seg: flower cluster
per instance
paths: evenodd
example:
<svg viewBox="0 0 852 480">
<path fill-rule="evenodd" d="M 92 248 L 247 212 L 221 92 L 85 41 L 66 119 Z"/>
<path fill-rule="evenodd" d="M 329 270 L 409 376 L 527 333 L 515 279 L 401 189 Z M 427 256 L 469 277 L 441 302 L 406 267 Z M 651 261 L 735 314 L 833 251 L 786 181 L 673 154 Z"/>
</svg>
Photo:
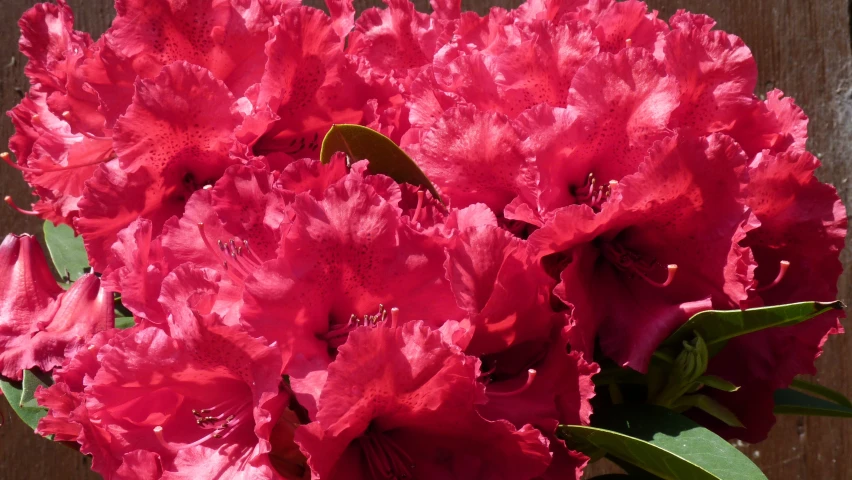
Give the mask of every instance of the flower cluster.
<svg viewBox="0 0 852 480">
<path fill-rule="evenodd" d="M 31 91 L 10 114 L 17 131 L 3 159 L 21 171 L 38 196 L 32 212 L 51 222 L 69 224 L 83 239 L 93 271 L 64 292 L 54 281 L 34 238 L 9 236 L 0 248 L 0 374 L 19 379 L 24 369 L 52 370 L 56 384 L 37 392 L 38 403 L 50 409 L 37 432 L 78 444 L 104 478 L 485 479 L 579 478 L 588 459 L 556 436 L 558 424 L 589 424 L 600 357 L 644 373 L 658 344 L 696 312 L 835 298 L 847 217 L 834 189 L 816 180 L 817 159 L 806 151 L 807 116 L 777 90 L 755 98 L 756 64 L 740 38 L 715 29 L 710 18 L 679 11 L 667 24 L 637 0 L 530 0 L 513 11 L 495 8 L 484 16 L 461 11 L 459 2 L 433 0 L 431 14 L 420 13 L 406 0 L 387 0 L 386 9 L 368 8 L 356 20 L 352 0 L 327 0 L 328 14 L 290 0 L 117 0 L 113 26 L 97 41 L 74 29 L 71 9 L 62 1 L 32 7 L 19 22 Z M 841 332 L 836 312 L 794 327 L 755 333 L 733 340 L 709 363 L 708 372 L 744 388 L 715 398 L 738 416 L 744 427 L 729 427 L 712 418 L 695 417 L 727 437 L 760 441 L 772 426 L 772 393 L 812 367 L 828 334 Z M 327 164 L 319 162 L 321 140 L 334 124 L 362 124 L 392 139 L 417 163 L 442 196 L 394 180 L 339 151 Z M 135 317 L 135 327 L 113 328 L 112 292 Z"/>
</svg>

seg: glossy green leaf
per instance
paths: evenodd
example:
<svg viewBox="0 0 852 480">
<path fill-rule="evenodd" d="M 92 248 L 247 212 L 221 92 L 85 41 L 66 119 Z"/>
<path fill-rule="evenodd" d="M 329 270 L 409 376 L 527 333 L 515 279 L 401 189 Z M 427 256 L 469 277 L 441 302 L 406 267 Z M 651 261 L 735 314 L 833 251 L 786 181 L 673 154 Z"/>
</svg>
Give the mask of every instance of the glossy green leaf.
<svg viewBox="0 0 852 480">
<path fill-rule="evenodd" d="M 82 238 L 74 236 L 74 231 L 67 225 L 54 226 L 51 222 L 46 221 L 43 227 L 46 244 L 53 263 L 58 273 L 66 281 L 74 281 L 88 271 L 89 265 Z"/>
<path fill-rule="evenodd" d="M 424 173 L 410 157 L 391 140 L 378 132 L 363 126 L 348 124 L 333 125 L 323 140 L 320 154 L 320 158 L 323 163 L 328 163 L 335 152 L 343 152 L 348 155 L 352 162 L 367 159 L 369 163 L 369 171 L 389 176 L 399 183 L 408 183 L 426 188 L 432 195 L 436 199 L 443 203 L 437 190 Z"/>
<path fill-rule="evenodd" d="M 805 302 L 779 306 L 763 307 L 745 310 L 716 311 L 712 310 L 701 312 L 693 316 L 667 339 L 663 342 L 662 346 L 676 346 L 685 340 L 692 340 L 694 332 L 698 332 L 705 341 L 711 354 L 717 353 L 729 339 L 739 336 L 769 328 L 794 325 L 808 320 L 831 310 L 841 310 L 845 306 L 839 301 L 829 303 L 815 302 Z"/>
<path fill-rule="evenodd" d="M 639 406 L 622 406 L 596 412 L 593 418 L 594 427 L 578 426 L 560 426 L 560 434 L 574 445 L 591 445 L 623 461 L 634 465 L 665 480 L 765 480 L 766 476 L 743 454 L 726 441 L 683 416 L 665 408 L 647 405 Z"/>
<path fill-rule="evenodd" d="M 127 329 L 135 326 L 135 322 L 134 317 L 130 316 L 131 317 L 115 317 L 115 327 L 119 329 Z"/>
<path fill-rule="evenodd" d="M 779 414 L 852 418 L 852 408 L 821 398 L 816 397 L 803 392 L 790 389 L 781 389 L 776 391 L 774 395 L 775 404 L 774 413 Z"/>
<path fill-rule="evenodd" d="M 809 382 L 799 379 L 794 379 L 792 383 L 791 388 L 802 391 L 811 393 L 819 396 L 843 406 L 850 408 L 852 408 L 852 402 L 845 396 L 841 393 L 827 387 Z"/>
<path fill-rule="evenodd" d="M 50 377 L 44 374 L 36 374 L 30 371 L 24 371 L 23 377 L 23 381 L 13 381 L 0 376 L 0 388 L 11 407 L 20 418 L 31 428 L 35 429 L 40 419 L 46 415 L 47 411 L 45 408 L 39 407 L 34 397 L 35 391 L 39 385 L 48 386 L 53 383 Z"/>
</svg>

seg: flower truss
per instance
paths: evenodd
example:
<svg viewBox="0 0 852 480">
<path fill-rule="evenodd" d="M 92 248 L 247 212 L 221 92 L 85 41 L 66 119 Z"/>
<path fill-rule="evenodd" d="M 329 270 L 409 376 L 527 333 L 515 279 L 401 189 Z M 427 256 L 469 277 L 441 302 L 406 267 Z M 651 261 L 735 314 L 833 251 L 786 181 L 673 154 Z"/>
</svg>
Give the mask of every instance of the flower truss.
<svg viewBox="0 0 852 480">
<path fill-rule="evenodd" d="M 42 411 L 36 433 L 74 444 L 92 459 L 92 468 L 108 479 L 578 479 L 595 451 L 564 430 L 585 425 L 623 403 L 652 403 L 683 414 L 726 439 L 763 440 L 774 422 L 773 396 L 801 374 L 810 374 L 827 336 L 842 332 L 839 309 L 823 309 L 788 327 L 750 330 L 719 341 L 700 328 L 671 343 L 702 312 L 774 312 L 775 306 L 836 299 L 847 214 L 834 188 L 815 178 L 819 161 L 805 149 L 808 118 L 778 90 L 755 97 L 756 63 L 741 38 L 715 29 L 712 18 L 679 11 L 667 22 L 637 0 L 529 0 L 513 11 L 494 7 L 486 16 L 461 11 L 459 1 L 433 0 L 430 15 L 401 0 L 356 14 L 351 0 L 327 0 L 327 13 L 292 0 L 117 0 L 113 25 L 97 40 L 75 29 L 73 13 L 64 0 L 32 7 L 19 22 L 31 89 L 9 115 L 17 129 L 2 159 L 20 171 L 39 199 L 25 212 L 70 228 L 82 238 L 91 271 L 62 289 L 35 237 L 10 235 L 0 246 L 0 372 L 7 382 L 26 381 L 30 372 L 49 373 L 53 379 L 33 394 Z M 115 328 L 117 316 L 133 316 L 130 328 Z M 333 136 L 347 148 L 325 148 Z M 367 141 L 346 132 L 367 130 Z"/>
</svg>

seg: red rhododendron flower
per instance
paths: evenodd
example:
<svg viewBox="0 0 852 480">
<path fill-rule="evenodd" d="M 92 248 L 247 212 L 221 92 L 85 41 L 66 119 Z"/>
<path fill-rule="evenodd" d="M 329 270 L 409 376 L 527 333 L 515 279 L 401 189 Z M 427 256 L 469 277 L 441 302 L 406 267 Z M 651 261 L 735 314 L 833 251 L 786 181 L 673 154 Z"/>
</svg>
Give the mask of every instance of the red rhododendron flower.
<svg viewBox="0 0 852 480">
<path fill-rule="evenodd" d="M 0 276 L 3 287 L 0 300 L 0 372 L 4 376 L 20 380 L 24 369 L 38 368 L 44 371 L 49 371 L 62 363 L 66 348 L 85 341 L 91 334 L 113 327 L 114 317 L 112 293 L 104 290 L 98 277 L 92 274 L 82 275 L 66 292 L 55 282 L 37 240 L 29 235 L 20 236 L 9 234 L 0 247 Z"/>
<path fill-rule="evenodd" d="M 341 41 L 330 18 L 321 11 L 307 7 L 299 7 L 287 11 L 276 19 L 276 23 L 270 30 L 270 40 L 266 45 L 267 61 L 263 77 L 250 94 L 252 105 L 238 133 L 239 140 L 249 146 L 253 154 L 264 157 L 273 167 L 282 168 L 294 159 L 306 157 L 318 158 L 320 144 L 326 133 L 334 123 L 361 123 L 367 108 L 367 91 L 344 55 Z"/>
<path fill-rule="evenodd" d="M 315 479 L 408 478 L 529 479 L 542 473 L 550 461 L 547 443 L 538 431 L 528 426 L 517 430 L 506 421 L 487 421 L 476 412 L 475 406 L 486 401 L 484 387 L 477 379 L 479 362 L 443 341 L 439 333 L 432 331 L 421 322 L 410 322 L 402 326 L 361 327 L 352 332 L 348 341 L 340 349 L 338 357 L 329 367 L 328 379 L 319 398 L 317 421 L 296 430 L 296 440 L 306 455 Z"/>
<path fill-rule="evenodd" d="M 24 71 L 33 86 L 25 99 L 9 113 L 17 132 L 10 140 L 10 146 L 18 159 L 18 164 L 13 164 L 7 155 L 4 160 L 23 171 L 25 179 L 34 186 L 40 198 L 34 208 L 43 217 L 55 222 L 70 222 L 77 210 L 77 203 L 82 195 L 85 181 L 91 177 L 97 166 L 113 157 L 111 140 L 104 137 L 104 118 L 98 110 L 99 104 L 97 96 L 87 87 L 80 73 L 81 65 L 91 53 L 92 41 L 88 34 L 73 30 L 73 14 L 65 1 L 61 0 L 56 4 L 40 4 L 27 11 L 19 22 L 22 34 L 20 43 L 21 51 L 30 59 Z"/>
<path fill-rule="evenodd" d="M 750 179 L 748 203 L 761 225 L 750 231 L 742 243 L 750 248 L 757 262 L 754 285 L 744 306 L 774 305 L 801 301 L 835 299 L 838 293 L 835 280 L 843 271 L 838 257 L 845 243 L 847 220 L 845 211 L 835 189 L 818 181 L 813 173 L 820 162 L 810 153 L 791 153 L 776 156 L 761 153 L 749 168 Z M 776 389 L 788 387 L 796 375 L 815 374 L 814 360 L 820 355 L 828 335 L 843 333 L 838 318 L 843 312 L 832 311 L 801 324 L 757 332 L 730 340 L 723 351 L 711 360 L 707 371 L 743 387 L 739 391 L 728 394 L 716 394 L 716 398 L 735 413 L 745 426 L 746 430 L 714 424 L 715 430 L 727 436 L 757 442 L 765 438 L 774 422 L 772 395 Z"/>
<path fill-rule="evenodd" d="M 255 334 L 280 343 L 284 357 L 284 373 L 290 375 L 294 391 L 304 395 L 311 388 L 301 382 L 311 371 L 321 375 L 339 345 L 345 342 L 349 332 L 361 323 L 373 323 L 385 318 L 390 307 L 399 308 L 405 320 L 421 314 L 431 325 L 438 326 L 446 320 L 461 317 L 463 313 L 456 306 L 442 267 L 444 253 L 441 246 L 402 222 L 400 208 L 383 198 L 370 183 L 371 178 L 352 173 L 328 188 L 319 201 L 306 192 L 297 195 L 292 206 L 293 224 L 282 239 L 278 259 L 267 263 L 247 280 L 241 321 Z M 310 411 L 315 411 L 307 399 L 299 397 L 300 402 Z"/>
<path fill-rule="evenodd" d="M 65 0 L 30 8 L 19 23 L 31 89 L 9 114 L 17 132 L 0 158 L 21 172 L 39 199 L 28 213 L 71 226 L 82 237 L 92 269 L 65 292 L 55 281 L 35 239 L 10 235 L 0 247 L 0 374 L 17 380 L 31 367 L 51 373 L 56 383 L 35 393 L 46 412 L 37 433 L 78 444 L 104 478 L 483 479 L 580 478 L 589 459 L 563 438 L 557 426 L 590 424 L 598 362 L 645 372 L 660 343 L 697 311 L 834 300 L 848 220 L 835 190 L 813 176 L 819 162 L 806 149 L 808 118 L 778 90 L 756 97 L 756 60 L 740 38 L 718 30 L 710 17 L 679 11 L 667 23 L 639 0 L 529 0 L 517 8 L 463 13 L 459 0 L 432 0 L 432 13 L 422 13 L 408 0 L 391 0 L 356 17 L 352 0 L 326 0 L 327 13 L 294 0 L 118 0 L 113 25 L 97 40 L 73 29 L 74 17 Z M 727 438 L 761 441 L 773 423 L 773 392 L 810 373 L 828 335 L 841 332 L 836 311 L 791 327 L 765 330 L 730 339 L 706 371 L 742 388 L 736 391 L 700 390 L 734 413 L 745 427 L 728 427 L 696 407 L 684 412 Z M 319 161 L 323 139 L 334 124 L 360 124 L 386 135 L 413 159 L 431 183 L 404 184 L 382 153 L 348 143 L 325 164 Z M 114 308 L 130 310 L 137 325 L 125 330 L 114 329 Z"/>
<path fill-rule="evenodd" d="M 542 256 L 557 253 L 551 260 L 565 262 L 555 294 L 576 307 L 574 313 L 588 343 L 598 334 L 603 352 L 621 364 L 644 372 L 653 351 L 664 338 L 693 314 L 711 307 L 734 308 L 747 297 L 746 286 L 750 281 L 750 269 L 742 268 L 748 253 L 736 244 L 744 236 L 749 215 L 742 188 L 746 180 L 745 155 L 729 137 L 716 135 L 702 139 L 677 136 L 656 144 L 640 171 L 620 182 L 597 215 L 586 205 L 565 206 L 540 230 L 533 233 L 529 240 Z"/>
<path fill-rule="evenodd" d="M 98 350 L 98 369 L 85 384 L 83 396 L 87 419 L 82 422 L 81 451 L 93 455 L 93 469 L 108 476 L 117 470 L 119 479 L 123 462 L 142 462 L 123 468 L 136 473 L 143 467 L 169 478 L 245 475 L 252 478 L 278 478 L 268 459 L 270 432 L 287 402 L 287 394 L 280 391 L 280 355 L 276 349 L 233 328 L 219 325 L 216 316 L 204 316 L 206 293 L 198 288 L 200 271 L 182 267 L 165 279 L 163 302 L 169 316 L 171 336 L 159 328 L 135 328 L 121 334 Z"/>
<path fill-rule="evenodd" d="M 117 335 L 132 335 L 115 328 L 96 333 L 86 342 L 67 350 L 63 364 L 52 372 L 54 384 L 46 388 L 38 388 L 34 395 L 39 405 L 48 408 L 48 414 L 39 421 L 35 432 L 45 436 L 53 435 L 56 441 L 76 442 L 83 431 L 82 424 L 88 420 L 83 393 L 86 385 L 97 372 L 100 366 L 97 356 L 101 348 Z"/>
<path fill-rule="evenodd" d="M 467 354 L 481 357 L 484 366 L 481 378 L 486 384 L 489 401 L 478 409 L 487 419 L 509 419 L 518 429 L 529 423 L 547 435 L 554 456 L 560 458 L 559 467 L 548 470 L 556 479 L 564 475 L 569 464 L 579 473 L 587 460 L 585 456 L 568 450 L 554 434 L 558 424 L 589 424 L 591 410 L 590 399 L 595 395 L 591 376 L 599 370 L 596 365 L 587 363 L 579 350 L 569 354 L 568 337 L 570 318 L 566 312 L 554 312 L 551 306 L 550 293 L 555 283 L 529 254 L 526 243 L 497 226 L 483 226 L 461 230 L 447 250 L 446 270 L 459 305 L 469 312 L 473 333 L 460 345 Z"/>
<path fill-rule="evenodd" d="M 183 62 L 170 65 L 154 80 L 140 80 L 133 102 L 116 124 L 114 138 L 115 150 L 119 158 L 99 168 L 94 178 L 88 182 L 86 191 L 80 204 L 81 214 L 74 224 L 85 240 L 91 263 L 98 270 L 103 270 L 108 247 L 116 240 L 116 233 L 140 216 L 151 219 L 155 235 L 166 219 L 182 212 L 187 199 L 195 190 L 216 181 L 228 166 L 236 162 L 227 154 L 233 143 L 233 131 L 240 119 L 229 111 L 234 99 L 226 87 L 206 70 Z"/>
</svg>

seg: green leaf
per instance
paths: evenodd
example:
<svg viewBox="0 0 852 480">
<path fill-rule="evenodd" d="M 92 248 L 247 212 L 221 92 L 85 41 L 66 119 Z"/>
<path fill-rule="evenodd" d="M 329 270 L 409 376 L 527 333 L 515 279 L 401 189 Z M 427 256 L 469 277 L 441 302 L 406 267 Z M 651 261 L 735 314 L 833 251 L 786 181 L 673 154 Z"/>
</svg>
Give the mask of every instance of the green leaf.
<svg viewBox="0 0 852 480">
<path fill-rule="evenodd" d="M 852 408 L 820 398 L 812 396 L 806 393 L 790 389 L 780 389 L 775 392 L 774 396 L 775 404 L 774 413 L 779 414 L 835 417 L 852 418 Z"/>
<path fill-rule="evenodd" d="M 665 346 L 679 346 L 683 341 L 692 339 L 695 332 L 699 333 L 706 343 L 711 354 L 717 353 L 729 339 L 768 328 L 788 326 L 801 323 L 831 310 L 841 310 L 845 307 L 842 302 L 836 301 L 831 303 L 813 302 L 805 302 L 779 306 L 763 307 L 745 310 L 716 311 L 712 310 L 700 312 L 692 317 L 661 344 Z"/>
<path fill-rule="evenodd" d="M 39 420 L 46 415 L 47 410 L 39 406 L 33 395 L 36 389 L 39 385 L 48 386 L 53 382 L 47 374 L 37 374 L 25 369 L 22 381 L 13 381 L 4 377 L 0 377 L 0 388 L 12 408 L 21 419 L 34 430 L 36 428 Z"/>
<path fill-rule="evenodd" d="M 733 392 L 737 391 L 741 388 L 719 377 L 711 375 L 704 375 L 698 378 L 697 382 L 711 388 L 727 392 Z"/>
<path fill-rule="evenodd" d="M 135 322 L 134 317 L 115 317 L 115 327 L 119 329 L 127 329 L 135 326 Z"/>
<path fill-rule="evenodd" d="M 323 140 L 320 155 L 321 163 L 328 163 L 335 152 L 344 152 L 349 156 L 352 162 L 367 159 L 369 163 L 369 172 L 387 175 L 399 183 L 408 183 L 426 188 L 434 198 L 443 203 L 437 190 L 424 173 L 410 157 L 391 140 L 378 132 L 363 126 L 348 124 L 333 125 Z"/>
<path fill-rule="evenodd" d="M 82 238 L 75 236 L 73 229 L 66 225 L 55 226 L 47 220 L 43 227 L 46 244 L 53 263 L 58 273 L 66 282 L 73 282 L 89 270 L 88 258 L 84 246 Z"/>
<path fill-rule="evenodd" d="M 827 387 L 816 384 L 799 379 L 794 379 L 792 383 L 791 387 L 798 390 L 815 394 L 845 407 L 852 408 L 852 402 L 845 396 L 841 393 Z"/>
<path fill-rule="evenodd" d="M 748 458 L 726 441 L 683 416 L 662 407 L 645 405 L 641 406 L 622 406 L 596 412 L 594 418 L 596 427 L 560 425 L 560 433 L 565 439 L 581 444 L 590 444 L 612 456 L 634 465 L 665 480 L 749 480 L 766 479 L 765 475 Z"/>
<path fill-rule="evenodd" d="M 43 386 L 47 387 L 53 384 L 53 381 L 50 375 L 42 372 L 36 372 L 29 370 L 25 370 L 23 374 L 21 400 L 21 407 L 39 408 L 34 396 L 36 390 L 38 386 Z"/>
<path fill-rule="evenodd" d="M 697 394 L 684 396 L 676 400 L 672 405 L 673 408 L 684 408 L 684 410 L 690 408 L 695 408 L 699 409 L 723 422 L 729 426 L 743 428 L 743 425 L 733 412 L 712 398 L 705 395 Z"/>
</svg>

